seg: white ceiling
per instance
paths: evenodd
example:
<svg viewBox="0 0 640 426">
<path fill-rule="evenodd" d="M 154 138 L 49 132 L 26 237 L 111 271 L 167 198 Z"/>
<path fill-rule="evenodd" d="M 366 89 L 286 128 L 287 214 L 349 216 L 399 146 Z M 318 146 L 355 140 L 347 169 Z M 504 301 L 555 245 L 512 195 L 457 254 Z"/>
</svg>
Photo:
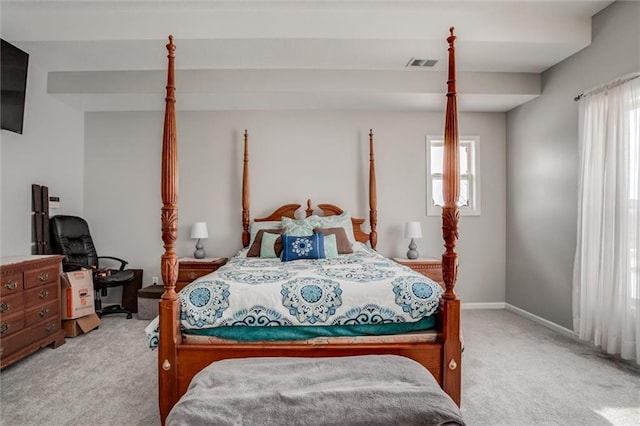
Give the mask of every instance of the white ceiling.
<svg viewBox="0 0 640 426">
<path fill-rule="evenodd" d="M 187 110 L 250 109 L 325 109 L 440 110 L 444 107 L 448 27 L 456 26 L 460 110 L 477 111 L 506 111 L 540 94 L 540 72 L 589 45 L 591 38 L 591 16 L 613 2 L 592 0 L 536 1 L 504 0 L 500 1 L 374 0 L 253 0 L 110 1 L 0 0 L 1 36 L 31 54 L 31 65 L 49 72 L 48 93 L 86 111 L 162 110 L 166 68 L 166 35 L 175 35 L 178 109 Z M 432 69 L 410 69 L 405 67 L 412 57 L 439 60 Z"/>
</svg>

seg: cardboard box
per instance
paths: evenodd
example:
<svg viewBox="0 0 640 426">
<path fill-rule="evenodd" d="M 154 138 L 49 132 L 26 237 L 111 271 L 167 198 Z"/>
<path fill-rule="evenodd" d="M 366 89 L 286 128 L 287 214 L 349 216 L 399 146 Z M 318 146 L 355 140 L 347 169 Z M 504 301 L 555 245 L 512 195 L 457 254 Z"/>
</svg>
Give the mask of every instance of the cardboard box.
<svg viewBox="0 0 640 426">
<path fill-rule="evenodd" d="M 88 270 L 79 270 L 61 274 L 61 302 L 62 308 L 61 315 L 62 319 L 74 319 L 86 316 L 95 312 L 94 303 L 94 293 L 92 271 Z"/>
<path fill-rule="evenodd" d="M 62 320 L 62 327 L 65 331 L 66 337 L 75 337 L 81 334 L 86 333 L 92 330 L 97 328 L 101 323 L 101 321 L 97 314 L 93 313 L 92 314 L 82 317 L 76 319 L 66 320 Z"/>
</svg>

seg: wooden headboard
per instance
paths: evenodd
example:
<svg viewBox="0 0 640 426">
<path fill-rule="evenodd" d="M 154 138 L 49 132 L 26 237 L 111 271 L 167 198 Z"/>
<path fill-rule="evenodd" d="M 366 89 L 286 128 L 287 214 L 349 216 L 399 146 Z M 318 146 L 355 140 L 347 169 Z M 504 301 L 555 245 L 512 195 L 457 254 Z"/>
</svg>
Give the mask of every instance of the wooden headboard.
<svg viewBox="0 0 640 426">
<path fill-rule="evenodd" d="M 373 147 L 373 133 L 370 128 L 369 137 L 370 158 L 369 177 L 369 191 L 370 225 L 371 231 L 367 233 L 361 228 L 366 219 L 360 218 L 352 218 L 355 240 L 364 243 L 369 242 L 372 248 L 375 249 L 377 245 L 377 198 L 375 172 L 375 161 Z M 242 197 L 242 225 L 243 227 L 242 238 L 243 247 L 247 247 L 250 242 L 250 211 L 249 207 L 250 203 L 249 170 L 248 137 L 248 133 L 245 128 L 244 137 L 243 174 Z M 302 206 L 299 204 L 286 204 L 279 207 L 267 216 L 253 220 L 257 222 L 266 221 L 279 221 L 283 217 L 295 218 L 295 212 Z M 322 211 L 324 216 L 338 215 L 346 211 L 334 204 L 318 204 L 318 208 Z M 311 206 L 311 200 L 308 198 L 305 212 L 307 218 L 315 212 Z"/>
<path fill-rule="evenodd" d="M 295 218 L 295 214 L 300 208 L 302 204 L 286 204 L 279 207 L 267 216 L 253 219 L 255 222 L 274 221 L 279 221 L 282 217 Z M 356 241 L 364 243 L 370 242 L 371 233 L 366 232 L 361 228 L 366 219 L 352 217 L 351 220 Z M 329 216 L 342 214 L 345 210 L 333 204 L 318 204 L 317 207 L 323 212 L 322 216 Z M 314 212 L 310 198 L 306 202 L 305 217 L 310 217 Z"/>
</svg>

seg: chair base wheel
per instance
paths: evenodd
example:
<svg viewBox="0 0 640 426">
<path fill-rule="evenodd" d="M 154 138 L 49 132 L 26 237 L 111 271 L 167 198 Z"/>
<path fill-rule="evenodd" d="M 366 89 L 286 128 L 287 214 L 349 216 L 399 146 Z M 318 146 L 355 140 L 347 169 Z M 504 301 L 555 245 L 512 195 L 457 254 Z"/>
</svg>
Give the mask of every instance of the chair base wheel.
<svg viewBox="0 0 640 426">
<path fill-rule="evenodd" d="M 96 314 L 100 317 L 107 315 L 120 313 L 121 314 L 127 314 L 127 319 L 131 319 L 133 314 L 129 311 L 123 308 L 119 305 L 109 305 L 111 306 L 107 306 L 100 310 L 96 310 Z"/>
</svg>

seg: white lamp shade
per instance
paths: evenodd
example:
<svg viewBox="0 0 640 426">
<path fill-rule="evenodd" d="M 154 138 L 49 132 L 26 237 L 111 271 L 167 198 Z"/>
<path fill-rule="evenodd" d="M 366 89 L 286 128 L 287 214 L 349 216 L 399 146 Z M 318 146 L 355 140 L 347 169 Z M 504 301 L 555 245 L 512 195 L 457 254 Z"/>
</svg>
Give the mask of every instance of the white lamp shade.
<svg viewBox="0 0 640 426">
<path fill-rule="evenodd" d="M 206 222 L 195 222 L 192 226 L 190 235 L 192 239 L 201 239 L 208 238 L 208 233 L 207 226 Z"/>
<path fill-rule="evenodd" d="M 405 224 L 404 233 L 404 237 L 407 238 L 422 238 L 421 223 L 419 222 L 408 222 Z"/>
</svg>

